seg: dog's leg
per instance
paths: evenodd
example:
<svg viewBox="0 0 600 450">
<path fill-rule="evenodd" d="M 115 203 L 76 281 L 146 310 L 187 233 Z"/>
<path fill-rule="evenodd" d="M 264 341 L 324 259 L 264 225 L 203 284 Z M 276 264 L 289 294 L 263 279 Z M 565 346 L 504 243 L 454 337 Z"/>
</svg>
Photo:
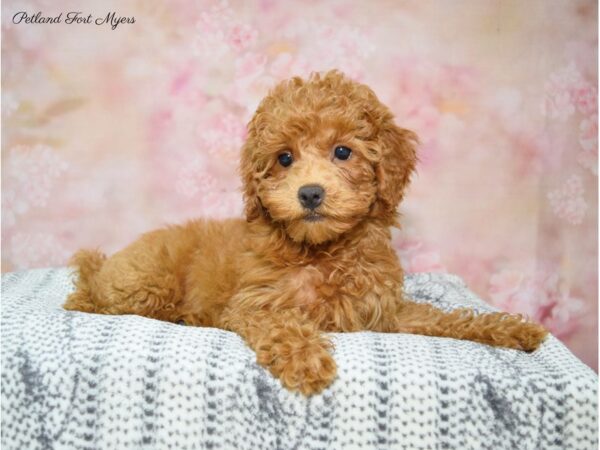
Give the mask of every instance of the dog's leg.
<svg viewBox="0 0 600 450">
<path fill-rule="evenodd" d="M 336 376 L 336 364 L 331 354 L 332 344 L 325 336 L 320 333 L 315 324 L 309 321 L 298 312 L 290 310 L 285 310 L 280 312 L 268 311 L 235 311 L 226 311 L 223 323 L 226 328 L 237 333 L 243 337 L 251 348 L 255 350 L 258 363 L 269 370 L 275 377 L 279 378 L 286 388 L 299 391 L 306 395 L 318 393 L 330 384 Z"/>
<path fill-rule="evenodd" d="M 505 347 L 522 350 L 529 352 L 536 350 L 547 336 L 547 331 L 540 325 L 525 320 L 523 316 L 497 312 L 493 313 L 477 314 L 468 309 L 460 309 L 449 312 L 445 312 L 427 304 L 420 304 L 407 301 L 403 301 L 399 304 L 396 316 L 387 325 L 392 332 L 408 333 L 432 336 L 447 337 L 473 341 L 493 346 Z"/>
</svg>

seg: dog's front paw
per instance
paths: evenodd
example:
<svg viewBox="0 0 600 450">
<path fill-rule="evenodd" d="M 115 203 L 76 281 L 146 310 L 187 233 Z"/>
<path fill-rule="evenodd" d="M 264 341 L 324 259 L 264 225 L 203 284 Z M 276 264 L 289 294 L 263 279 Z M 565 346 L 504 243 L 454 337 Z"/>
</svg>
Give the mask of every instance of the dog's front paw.
<svg viewBox="0 0 600 450">
<path fill-rule="evenodd" d="M 280 378 L 285 387 L 293 390 L 297 390 L 306 395 L 316 394 L 320 392 L 332 383 L 336 375 L 336 365 L 334 359 L 328 351 L 320 347 L 316 347 L 300 357 L 293 357 L 284 362 L 280 370 Z"/>
<path fill-rule="evenodd" d="M 299 341 L 295 340 L 274 344 L 268 348 L 264 348 L 258 352 L 257 357 L 259 364 L 266 366 L 275 377 L 279 378 L 284 386 L 291 390 L 296 390 L 306 395 L 312 395 L 320 392 L 332 383 L 336 375 L 336 364 L 329 350 L 332 345 L 324 339 Z"/>
</svg>

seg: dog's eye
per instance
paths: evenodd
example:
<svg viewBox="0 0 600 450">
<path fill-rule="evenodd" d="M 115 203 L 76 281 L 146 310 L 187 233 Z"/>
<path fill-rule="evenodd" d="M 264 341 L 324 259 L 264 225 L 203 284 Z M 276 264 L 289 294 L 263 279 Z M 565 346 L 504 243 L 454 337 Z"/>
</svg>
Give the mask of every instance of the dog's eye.
<svg viewBox="0 0 600 450">
<path fill-rule="evenodd" d="M 349 148 L 344 146 L 337 146 L 334 151 L 334 154 L 335 158 L 342 160 L 347 160 L 350 156 L 352 152 L 353 151 Z"/>
<path fill-rule="evenodd" d="M 279 154 L 278 159 L 279 163 L 284 167 L 287 167 L 291 165 L 293 161 L 293 157 L 291 153 L 290 152 L 287 152 Z"/>
</svg>

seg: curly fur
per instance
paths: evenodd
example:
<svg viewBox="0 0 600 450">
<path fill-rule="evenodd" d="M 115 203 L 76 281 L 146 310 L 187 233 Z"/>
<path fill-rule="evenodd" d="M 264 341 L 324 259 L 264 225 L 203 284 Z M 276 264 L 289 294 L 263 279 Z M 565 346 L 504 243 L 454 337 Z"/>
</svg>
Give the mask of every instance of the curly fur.
<svg viewBox="0 0 600 450">
<path fill-rule="evenodd" d="M 397 209 L 416 163 L 416 134 L 395 125 L 390 110 L 379 102 L 372 90 L 333 71 L 323 75 L 313 74 L 307 81 L 296 77 L 277 85 L 261 103 L 249 125 L 249 133 L 241 155 L 246 220 L 207 221 L 198 220 L 149 233 L 108 259 L 97 251 L 79 251 L 72 260 L 79 271 L 75 292 L 66 300 L 65 309 L 108 314 L 137 314 L 162 320 L 227 329 L 239 333 L 256 352 L 258 362 L 269 369 L 288 388 L 307 394 L 319 392 L 334 380 L 337 368 L 331 354 L 331 343 L 323 332 L 349 332 L 362 330 L 411 333 L 471 340 L 485 344 L 534 351 L 547 334 L 543 327 L 507 313 L 476 315 L 467 309 L 446 313 L 428 305 L 414 303 L 403 297 L 403 273 L 391 243 L 390 227 L 397 224 Z M 319 184 L 326 190 L 323 202 L 316 211 L 322 216 L 320 221 L 306 221 L 306 211 L 298 200 L 298 188 L 307 184 Z M 333 149 L 340 144 L 353 149 L 349 160 L 334 159 Z M 284 150 L 293 154 L 294 162 L 288 168 L 278 164 L 277 158 Z"/>
</svg>

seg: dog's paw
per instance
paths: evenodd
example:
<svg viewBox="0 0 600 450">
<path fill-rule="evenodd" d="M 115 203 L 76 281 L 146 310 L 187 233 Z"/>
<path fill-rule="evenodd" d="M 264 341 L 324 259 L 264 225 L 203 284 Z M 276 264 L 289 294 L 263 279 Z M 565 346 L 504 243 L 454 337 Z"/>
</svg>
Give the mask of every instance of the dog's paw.
<svg viewBox="0 0 600 450">
<path fill-rule="evenodd" d="M 293 390 L 297 390 L 306 395 L 312 395 L 320 392 L 332 383 L 336 375 L 336 365 L 334 359 L 328 351 L 317 346 L 301 358 L 292 358 L 287 361 L 282 368 L 280 378 L 285 387 Z"/>
<path fill-rule="evenodd" d="M 504 313 L 493 313 L 482 317 L 484 321 L 479 324 L 483 326 L 483 330 L 486 338 L 489 342 L 484 342 L 492 345 L 505 347 L 519 350 L 527 352 L 532 352 L 538 349 L 545 339 L 548 333 L 544 327 L 536 323 L 524 319 L 521 315 Z"/>
<path fill-rule="evenodd" d="M 523 322 L 519 328 L 516 337 L 520 349 L 527 352 L 532 352 L 538 349 L 545 339 L 549 332 L 542 326 L 536 323 L 530 322 Z"/>
<path fill-rule="evenodd" d="M 305 395 L 312 395 L 320 392 L 332 383 L 336 376 L 336 365 L 330 351 L 331 344 L 325 339 L 284 342 L 272 345 L 269 349 L 264 349 L 258 353 L 258 361 L 261 365 L 266 366 L 275 377 L 279 378 L 284 386 L 288 389 L 298 391 Z"/>
</svg>

